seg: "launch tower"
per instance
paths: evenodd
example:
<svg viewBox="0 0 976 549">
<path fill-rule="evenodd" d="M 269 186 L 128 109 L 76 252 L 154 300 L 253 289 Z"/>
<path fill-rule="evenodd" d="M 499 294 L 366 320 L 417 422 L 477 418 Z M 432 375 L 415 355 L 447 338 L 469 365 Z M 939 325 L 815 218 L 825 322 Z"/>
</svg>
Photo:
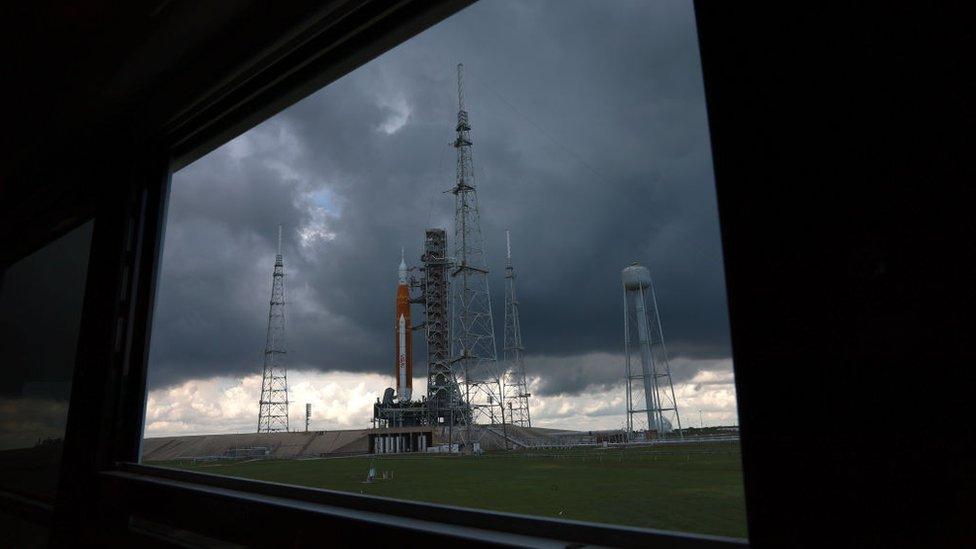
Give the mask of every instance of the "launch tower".
<svg viewBox="0 0 976 549">
<path fill-rule="evenodd" d="M 505 315 L 503 356 L 506 369 L 504 383 L 504 393 L 509 411 L 509 417 L 512 424 L 523 427 L 531 427 L 529 404 L 530 394 L 527 389 L 525 369 L 523 359 L 524 349 L 522 343 L 519 312 L 519 304 L 516 293 L 515 272 L 512 262 L 510 235 L 506 230 L 506 252 L 507 261 L 505 278 L 506 279 Z"/>
<path fill-rule="evenodd" d="M 454 263 L 451 270 L 451 294 L 452 322 L 451 333 L 452 371 L 463 380 L 464 398 L 473 413 L 472 422 L 504 423 L 504 399 L 502 394 L 501 377 L 498 372 L 496 346 L 483 238 L 481 231 L 471 152 L 470 125 L 464 105 L 463 84 L 463 64 L 457 67 L 458 93 L 457 137 L 453 144 L 457 151 L 456 183 L 451 191 L 455 197 L 454 236 Z"/>
<path fill-rule="evenodd" d="M 628 437 L 640 431 L 654 432 L 660 435 L 671 432 L 673 428 L 672 416 L 680 433 L 681 425 L 672 382 L 669 361 L 663 335 L 654 287 L 648 269 L 635 262 L 622 271 L 624 306 L 624 333 L 627 395 L 627 425 Z"/>
<path fill-rule="evenodd" d="M 281 251 L 281 226 L 278 225 L 278 248 L 272 276 L 272 286 L 266 342 L 264 354 L 263 377 L 259 411 L 258 433 L 285 431 L 289 431 L 288 414 L 288 396 L 287 373 L 284 363 L 284 298 L 283 275 L 283 257 Z"/>
<path fill-rule="evenodd" d="M 427 230 L 425 235 L 424 252 L 422 258 L 424 275 L 423 282 L 423 298 L 425 314 L 425 332 L 427 348 L 427 402 L 429 417 L 429 423 L 433 425 L 458 426 L 466 424 L 469 414 L 462 399 L 456 378 L 451 368 L 450 357 L 450 339 L 448 309 L 448 275 L 449 263 L 446 253 L 446 232 L 442 229 L 433 228 Z"/>
</svg>

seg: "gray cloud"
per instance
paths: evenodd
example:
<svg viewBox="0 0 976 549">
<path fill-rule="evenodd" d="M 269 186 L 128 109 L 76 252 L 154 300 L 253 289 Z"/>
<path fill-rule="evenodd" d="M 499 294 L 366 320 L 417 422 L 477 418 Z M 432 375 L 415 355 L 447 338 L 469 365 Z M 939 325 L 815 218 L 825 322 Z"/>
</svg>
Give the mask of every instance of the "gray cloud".
<svg viewBox="0 0 976 549">
<path fill-rule="evenodd" d="M 591 352 L 567 356 L 531 355 L 526 358 L 526 369 L 539 380 L 533 389 L 534 394 L 545 395 L 553 395 L 576 394 L 582 391 L 609 391 L 624 383 L 625 361 L 622 353 Z M 673 384 L 691 383 L 695 391 L 702 386 L 728 383 L 731 379 L 731 359 L 707 359 L 678 356 L 669 361 Z M 709 372 L 705 379 L 696 379 L 701 372 Z"/>
<path fill-rule="evenodd" d="M 457 109 L 454 64 L 466 63 L 466 101 L 473 127 L 474 158 L 492 285 L 499 351 L 501 347 L 504 229 L 511 228 L 521 301 L 523 334 L 529 354 L 534 354 L 543 393 L 571 393 L 620 380 L 621 364 L 591 358 L 619 354 L 622 347 L 619 270 L 635 259 L 647 264 L 655 277 L 669 350 L 687 359 L 720 359 L 730 356 L 720 244 L 705 110 L 692 7 L 688 2 L 620 3 L 609 9 L 601 2 L 512 3 L 479 3 L 311 96 L 174 176 L 151 354 L 150 383 L 157 388 L 192 377 L 259 372 L 269 296 L 275 224 L 284 223 L 289 363 L 304 368 L 385 373 L 391 369 L 392 341 L 389 337 L 399 247 L 417 264 L 426 226 L 451 227 L 452 195 L 442 193 L 454 182 L 454 150 L 448 146 Z M 423 364 L 423 345 L 418 336 L 416 363 Z"/>
</svg>

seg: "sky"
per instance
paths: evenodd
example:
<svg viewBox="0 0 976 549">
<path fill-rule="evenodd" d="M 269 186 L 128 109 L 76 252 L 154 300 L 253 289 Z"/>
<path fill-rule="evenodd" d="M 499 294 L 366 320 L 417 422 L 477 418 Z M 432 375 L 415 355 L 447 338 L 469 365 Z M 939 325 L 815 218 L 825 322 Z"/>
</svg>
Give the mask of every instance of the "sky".
<svg viewBox="0 0 976 549">
<path fill-rule="evenodd" d="M 293 424 L 304 424 L 304 402 L 313 403 L 313 430 L 368 426 L 372 403 L 393 380 L 393 311 L 400 250 L 403 246 L 409 264 L 418 266 L 425 227 L 442 227 L 452 234 L 455 151 L 451 146 L 457 110 L 456 64 L 465 64 L 465 102 L 472 128 L 473 156 L 499 351 L 502 343 L 505 230 L 511 230 L 534 425 L 578 429 L 615 428 L 624 425 L 622 268 L 637 260 L 648 267 L 654 279 L 678 400 L 685 423 L 713 425 L 735 423 L 735 401 L 720 240 L 702 80 L 692 2 L 492 1 L 473 5 L 255 127 L 173 175 L 151 345 L 146 436 L 254 431 L 278 223 L 282 224 L 286 303 L 286 335 Z M 415 394 L 425 387 L 424 344 L 415 338 Z"/>
</svg>

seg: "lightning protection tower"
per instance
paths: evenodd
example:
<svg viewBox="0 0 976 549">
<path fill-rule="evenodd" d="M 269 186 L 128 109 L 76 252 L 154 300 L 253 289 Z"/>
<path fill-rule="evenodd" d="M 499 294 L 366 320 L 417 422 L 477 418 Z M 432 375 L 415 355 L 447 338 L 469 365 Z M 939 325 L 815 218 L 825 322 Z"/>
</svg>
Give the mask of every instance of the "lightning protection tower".
<svg viewBox="0 0 976 549">
<path fill-rule="evenodd" d="M 263 378 L 258 421 L 258 433 L 267 432 L 289 431 L 288 414 L 288 396 L 287 373 L 284 363 L 284 312 L 283 259 L 281 251 L 281 226 L 278 225 L 278 248 L 272 278 L 272 287 L 266 343 L 264 354 Z"/>
<path fill-rule="evenodd" d="M 627 395 L 627 425 L 628 437 L 641 430 L 654 431 L 661 435 L 671 432 L 675 422 L 680 433 L 681 425 L 673 387 L 667 351 L 665 346 L 655 291 L 648 269 L 635 262 L 622 270 L 624 306 L 624 331 Z"/>
<path fill-rule="evenodd" d="M 515 272 L 512 262 L 511 252 L 510 233 L 506 231 L 506 252 L 507 261 L 505 278 L 506 279 L 505 315 L 503 356 L 506 368 L 504 393 L 509 409 L 509 417 L 512 424 L 523 427 L 531 427 L 531 422 L 529 406 L 529 394 L 527 389 L 525 369 L 523 359 L 524 350 L 522 342 L 519 313 L 519 304 L 516 293 Z"/>
<path fill-rule="evenodd" d="M 454 236 L 454 264 L 451 272 L 452 342 L 452 369 L 463 382 L 464 398 L 472 413 L 472 423 L 493 423 L 504 422 L 504 399 L 502 394 L 501 379 L 497 367 L 497 355 L 483 239 L 481 231 L 471 152 L 470 126 L 464 105 L 463 84 L 463 64 L 458 64 L 457 69 L 459 110 L 457 118 L 455 147 L 457 151 L 456 183 L 451 191 L 455 197 Z"/>
</svg>

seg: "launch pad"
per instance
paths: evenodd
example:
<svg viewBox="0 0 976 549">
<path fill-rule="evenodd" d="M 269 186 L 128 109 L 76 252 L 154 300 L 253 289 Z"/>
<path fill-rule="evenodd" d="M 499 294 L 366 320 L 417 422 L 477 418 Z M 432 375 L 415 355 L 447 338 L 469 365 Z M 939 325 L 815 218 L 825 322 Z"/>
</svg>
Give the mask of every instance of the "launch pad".
<svg viewBox="0 0 976 549">
<path fill-rule="evenodd" d="M 452 422 L 450 410 L 443 410 L 430 406 L 430 402 L 425 397 L 419 401 L 396 401 L 385 403 L 381 401 L 374 404 L 373 428 L 385 428 L 423 426 L 460 426 L 465 425 L 466 417 L 470 417 L 470 413 L 465 414 L 466 407 L 462 406 L 456 409 Z"/>
<path fill-rule="evenodd" d="M 374 407 L 373 425 L 383 427 L 425 425 L 445 428 L 453 437 L 456 432 L 461 444 L 473 449 L 477 433 L 485 434 L 483 430 L 471 430 L 475 423 L 500 423 L 507 447 L 506 415 L 518 415 L 520 425 L 530 426 L 524 368 L 521 364 L 521 336 L 512 334 L 511 345 L 506 346 L 506 361 L 498 363 L 488 276 L 471 152 L 471 126 L 464 106 L 463 65 L 457 67 L 458 111 L 453 146 L 457 152 L 457 169 L 455 185 L 450 191 L 455 201 L 454 230 L 451 257 L 447 253 L 447 238 L 445 229 L 434 228 L 426 230 L 420 280 L 408 279 L 405 261 L 401 258 L 395 323 L 396 371 L 396 390 L 388 389 Z M 416 402 L 412 400 L 412 362 L 410 336 L 413 329 L 425 330 L 427 353 L 427 395 Z M 410 324 L 411 303 L 423 304 L 424 323 L 416 327 Z M 516 398 L 506 401 L 504 384 L 514 382 L 511 393 Z M 410 299 L 410 288 L 421 288 L 420 297 Z M 519 375 L 506 375 L 512 364 L 517 365 Z M 506 303 L 506 314 L 517 314 L 517 308 Z M 514 274 L 507 279 L 513 286 Z M 511 325 L 518 329 L 517 318 Z M 510 300 L 514 303 L 514 288 Z M 511 410 L 506 414 L 506 403 Z"/>
<path fill-rule="evenodd" d="M 426 230 L 419 278 L 409 275 L 403 251 L 399 267 L 394 330 L 395 351 L 394 388 L 388 388 L 374 406 L 373 429 L 430 427 L 446 430 L 449 441 L 471 449 L 489 432 L 499 436 L 504 448 L 535 446 L 525 430 L 532 427 L 516 286 L 516 271 L 512 262 L 510 233 L 506 230 L 505 309 L 503 360 L 498 360 L 486 257 L 471 152 L 471 123 L 464 105 L 463 65 L 458 65 L 458 111 L 453 146 L 457 152 L 456 182 L 450 192 L 455 200 L 454 231 L 450 256 L 445 229 L 431 228 Z M 627 395 L 626 438 L 631 443 L 674 433 L 684 438 L 655 293 L 649 270 L 635 262 L 621 272 L 624 295 L 624 341 Z M 412 333 L 424 329 L 427 354 L 427 394 L 416 400 L 413 394 Z M 424 321 L 416 326 L 411 323 L 411 304 L 423 305 Z"/>
<path fill-rule="evenodd" d="M 399 401 L 394 398 L 392 388 L 386 390 L 383 400 L 378 399 L 374 406 L 374 410 L 372 422 L 374 428 L 392 428 L 426 426 L 431 427 L 448 427 L 465 425 L 466 418 L 470 416 L 470 412 L 465 413 L 467 407 L 462 404 L 454 409 L 453 420 L 452 418 L 451 409 L 444 409 L 430 405 L 438 401 L 431 401 L 424 397 L 418 401 Z"/>
</svg>

